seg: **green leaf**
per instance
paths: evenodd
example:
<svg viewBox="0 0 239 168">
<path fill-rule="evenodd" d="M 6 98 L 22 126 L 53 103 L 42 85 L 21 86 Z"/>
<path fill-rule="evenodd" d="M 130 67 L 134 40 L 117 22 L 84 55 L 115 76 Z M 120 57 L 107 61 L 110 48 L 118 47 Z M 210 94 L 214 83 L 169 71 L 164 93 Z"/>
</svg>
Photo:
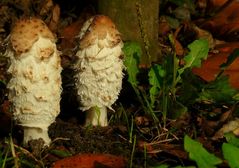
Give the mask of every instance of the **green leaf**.
<svg viewBox="0 0 239 168">
<path fill-rule="evenodd" d="M 153 65 L 150 70 L 148 75 L 149 77 L 149 83 L 151 86 L 150 90 L 149 91 L 151 103 L 151 107 L 153 107 L 155 102 L 155 97 L 159 94 L 161 86 L 162 86 L 162 80 L 164 79 L 161 79 L 165 76 L 165 72 L 161 65 L 156 65 L 158 64 L 154 65 Z"/>
<path fill-rule="evenodd" d="M 230 133 L 227 133 L 223 136 L 226 138 L 227 142 L 237 147 L 239 147 L 239 138 L 235 136 L 232 132 L 228 132 Z"/>
<path fill-rule="evenodd" d="M 194 12 L 195 8 L 194 10 L 195 6 L 195 3 L 191 0 L 168 0 L 178 6 L 182 7 L 186 7 L 185 6 L 191 10 L 193 10 Z"/>
<path fill-rule="evenodd" d="M 223 143 L 222 148 L 224 158 L 227 160 L 230 167 L 231 168 L 239 168 L 239 162 L 238 158 L 239 154 L 239 148 L 228 143 Z"/>
<path fill-rule="evenodd" d="M 208 53 L 209 49 L 209 45 L 207 40 L 203 39 L 198 39 L 200 40 L 195 40 L 195 41 L 188 45 L 188 47 L 190 50 L 189 54 L 188 55 L 184 57 L 185 65 L 184 67 L 191 68 L 195 67 L 199 67 L 201 66 L 201 62 L 202 60 L 207 58 Z"/>
<path fill-rule="evenodd" d="M 0 84 L 6 85 L 6 82 L 0 79 Z"/>
<path fill-rule="evenodd" d="M 229 83 L 228 78 L 227 76 L 222 76 L 209 83 L 203 88 L 201 93 L 199 93 L 199 99 L 198 97 L 197 101 L 205 101 L 216 102 L 220 102 L 229 103 L 233 101 L 233 99 L 237 92 Z"/>
<path fill-rule="evenodd" d="M 123 50 L 125 56 L 124 63 L 125 67 L 126 65 L 128 76 L 128 81 L 132 84 L 130 85 L 136 86 L 138 84 L 137 75 L 139 71 L 139 69 L 138 67 L 142 53 L 142 52 L 141 48 L 139 44 L 134 42 L 126 42 L 124 45 Z"/>
<path fill-rule="evenodd" d="M 70 153 L 71 152 L 61 150 L 53 149 L 55 150 L 51 150 L 50 153 L 62 158 L 68 157 L 73 155 Z"/>
<path fill-rule="evenodd" d="M 175 168 L 197 168 L 194 166 L 175 166 L 177 167 L 172 167 Z"/>
<path fill-rule="evenodd" d="M 168 16 L 165 16 L 165 18 L 170 27 L 175 29 L 179 27 L 180 26 L 180 22 L 176 19 L 172 17 Z"/>
<path fill-rule="evenodd" d="M 165 164 L 162 164 L 162 165 L 151 167 L 152 168 L 169 168 L 169 166 Z"/>
<path fill-rule="evenodd" d="M 191 139 L 189 136 L 185 135 L 184 140 L 184 147 L 187 152 L 189 152 L 189 158 L 195 161 L 196 162 L 198 167 L 201 168 L 216 168 L 216 164 L 217 165 L 223 162 L 222 161 L 222 160 L 214 155 L 208 152 L 200 143 L 196 141 Z"/>
<path fill-rule="evenodd" d="M 205 60 L 207 58 L 209 49 L 209 45 L 207 40 L 203 39 L 198 39 L 200 40 L 195 40 L 195 41 L 188 45 L 188 47 L 190 50 L 189 54 L 188 55 L 184 57 L 185 65 L 181 68 L 178 71 L 178 77 L 177 81 L 179 81 L 181 77 L 180 77 L 182 73 L 183 73 L 185 69 L 190 68 L 196 67 L 200 67 L 201 65 L 202 60 Z"/>
</svg>

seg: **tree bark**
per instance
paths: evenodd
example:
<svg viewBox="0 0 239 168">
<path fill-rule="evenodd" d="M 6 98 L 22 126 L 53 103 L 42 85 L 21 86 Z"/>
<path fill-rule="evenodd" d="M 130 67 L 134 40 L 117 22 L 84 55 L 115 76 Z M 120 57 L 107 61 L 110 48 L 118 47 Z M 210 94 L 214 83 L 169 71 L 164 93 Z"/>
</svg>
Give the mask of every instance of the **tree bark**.
<svg viewBox="0 0 239 168">
<path fill-rule="evenodd" d="M 98 9 L 99 13 L 109 16 L 113 21 L 122 35 L 122 39 L 125 41 L 134 41 L 139 42 L 143 51 L 143 54 L 141 58 L 141 65 L 150 66 L 152 62 L 158 61 L 160 56 L 160 51 L 158 43 L 158 30 L 159 0 L 99 0 L 98 3 Z"/>
</svg>

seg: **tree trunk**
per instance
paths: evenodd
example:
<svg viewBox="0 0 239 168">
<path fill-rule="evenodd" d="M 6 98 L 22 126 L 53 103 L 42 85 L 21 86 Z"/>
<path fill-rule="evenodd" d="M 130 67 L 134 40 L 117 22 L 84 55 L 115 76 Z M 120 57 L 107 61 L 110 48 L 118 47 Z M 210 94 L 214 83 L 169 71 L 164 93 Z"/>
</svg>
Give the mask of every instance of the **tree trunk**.
<svg viewBox="0 0 239 168">
<path fill-rule="evenodd" d="M 121 34 L 124 41 L 135 41 L 140 43 L 143 53 L 141 60 L 141 65 L 150 66 L 152 62 L 159 60 L 160 55 L 160 51 L 158 43 L 158 26 L 159 4 L 159 0 L 99 0 L 98 3 L 98 9 L 99 13 L 109 16 L 113 21 L 116 25 Z"/>
</svg>

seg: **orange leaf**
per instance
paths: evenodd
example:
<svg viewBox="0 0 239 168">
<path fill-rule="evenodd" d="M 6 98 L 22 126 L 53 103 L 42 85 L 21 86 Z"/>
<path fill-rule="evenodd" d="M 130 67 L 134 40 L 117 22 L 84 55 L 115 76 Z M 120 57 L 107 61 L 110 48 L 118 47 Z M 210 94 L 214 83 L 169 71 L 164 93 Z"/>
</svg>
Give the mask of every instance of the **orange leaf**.
<svg viewBox="0 0 239 168">
<path fill-rule="evenodd" d="M 81 20 L 77 20 L 77 21 L 64 28 L 64 29 L 61 33 L 62 41 L 60 45 L 61 45 L 61 50 L 67 49 L 71 49 L 75 47 L 76 43 L 75 41 L 75 37 L 77 36 L 80 31 L 81 28 L 83 24 L 83 21 Z"/>
<path fill-rule="evenodd" d="M 233 37 L 233 32 L 237 32 L 239 29 L 239 11 L 238 13 L 239 5 L 239 1 L 235 0 L 231 0 L 229 5 L 224 8 L 218 13 L 209 20 L 202 24 L 202 28 L 209 30 L 215 34 L 213 35 L 220 36 L 224 36 L 224 38 L 229 38 L 225 35 L 231 34 L 231 40 L 236 41 L 235 34 Z M 219 4 L 219 7 L 224 2 L 223 0 L 219 0 L 214 2 Z M 234 36 L 234 40 L 233 38 Z"/>
<path fill-rule="evenodd" d="M 126 166 L 126 159 L 121 156 L 116 156 L 109 154 L 81 154 L 77 155 L 60 160 L 59 160 L 53 164 L 53 168 L 60 168 L 64 167 L 71 168 L 94 168 L 98 166 L 96 165 L 100 165 L 111 168 L 125 168 Z"/>
<path fill-rule="evenodd" d="M 220 70 L 219 66 L 223 63 L 226 62 L 227 58 L 233 51 L 233 50 L 239 46 L 239 42 L 235 42 L 233 43 L 229 43 L 217 45 L 216 48 L 219 52 L 218 54 L 209 54 L 209 56 L 207 60 L 205 60 L 200 68 L 195 68 L 193 69 L 193 73 L 199 76 L 205 80 L 207 81 L 211 81 L 215 79 L 216 75 L 218 74 Z M 225 75 L 229 75 L 229 81 L 232 86 L 236 88 L 239 88 L 239 63 L 239 58 L 236 58 L 232 64 L 226 69 L 224 73 Z"/>
</svg>

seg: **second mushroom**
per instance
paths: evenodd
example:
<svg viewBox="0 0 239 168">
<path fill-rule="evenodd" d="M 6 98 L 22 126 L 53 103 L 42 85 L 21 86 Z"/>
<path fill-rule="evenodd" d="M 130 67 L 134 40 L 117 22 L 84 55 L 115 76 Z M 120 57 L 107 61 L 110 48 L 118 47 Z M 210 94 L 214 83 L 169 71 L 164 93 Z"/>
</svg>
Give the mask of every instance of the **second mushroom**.
<svg viewBox="0 0 239 168">
<path fill-rule="evenodd" d="M 102 126 L 108 126 L 107 113 L 107 108 L 113 110 L 111 106 L 117 99 L 121 89 L 122 85 L 123 72 L 122 71 L 124 67 L 122 57 L 123 53 L 122 52 L 123 43 L 120 37 L 120 34 L 116 28 L 114 24 L 109 17 L 101 15 L 96 15 L 85 22 L 79 34 L 80 41 L 79 42 L 79 50 L 76 55 L 77 55 L 77 61 L 75 65 L 77 72 L 75 76 L 77 92 L 80 104 L 80 109 L 86 112 L 86 125 L 91 124 L 95 126 L 97 125 Z"/>
</svg>

